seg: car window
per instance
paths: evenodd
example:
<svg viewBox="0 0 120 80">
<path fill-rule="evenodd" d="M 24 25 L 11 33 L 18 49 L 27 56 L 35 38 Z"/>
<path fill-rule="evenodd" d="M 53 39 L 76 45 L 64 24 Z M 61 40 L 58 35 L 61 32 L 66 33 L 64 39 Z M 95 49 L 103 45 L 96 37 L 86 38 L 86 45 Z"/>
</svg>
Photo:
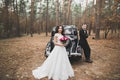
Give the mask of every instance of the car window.
<svg viewBox="0 0 120 80">
<path fill-rule="evenodd" d="M 65 35 L 77 35 L 77 28 L 76 27 L 68 26 L 64 26 L 64 31 Z M 53 29 L 51 33 L 51 36 L 54 36 L 55 32 L 55 28 L 57 27 L 53 27 Z"/>
<path fill-rule="evenodd" d="M 66 36 L 67 34 L 70 35 L 77 35 L 77 29 L 75 28 L 66 28 L 65 31 Z"/>
<path fill-rule="evenodd" d="M 70 34 L 68 35 L 72 34 L 72 30 L 68 28 L 66 29 L 65 30 L 65 34 Z"/>
</svg>

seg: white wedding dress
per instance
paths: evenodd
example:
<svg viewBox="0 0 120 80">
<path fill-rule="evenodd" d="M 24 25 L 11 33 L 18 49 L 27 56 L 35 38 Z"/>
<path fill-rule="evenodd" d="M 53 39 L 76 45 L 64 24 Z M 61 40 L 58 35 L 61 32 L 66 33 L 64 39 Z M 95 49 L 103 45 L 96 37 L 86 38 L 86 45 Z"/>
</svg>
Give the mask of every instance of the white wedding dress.
<svg viewBox="0 0 120 80">
<path fill-rule="evenodd" d="M 74 77 L 74 72 L 70 63 L 68 57 L 65 47 L 60 46 L 56 46 L 56 44 L 54 48 L 48 57 L 41 66 L 36 69 L 32 71 L 33 76 L 37 79 L 40 79 L 44 77 L 48 77 L 48 79 L 52 79 L 51 78 L 54 80 L 68 80 L 69 77 Z M 57 40 L 58 43 L 61 43 L 60 40 L 61 37 L 64 37 L 60 34 L 57 33 L 54 35 L 58 37 Z"/>
</svg>

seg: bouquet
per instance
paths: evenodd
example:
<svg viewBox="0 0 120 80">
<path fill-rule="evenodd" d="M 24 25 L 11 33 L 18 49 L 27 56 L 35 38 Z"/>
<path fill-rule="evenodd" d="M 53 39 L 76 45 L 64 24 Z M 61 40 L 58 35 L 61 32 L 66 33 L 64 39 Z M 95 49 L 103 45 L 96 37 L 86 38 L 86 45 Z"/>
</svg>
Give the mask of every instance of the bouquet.
<svg viewBox="0 0 120 80">
<path fill-rule="evenodd" d="M 65 36 L 64 35 L 61 39 L 60 37 L 60 41 L 64 44 L 66 43 L 69 38 Z"/>
</svg>

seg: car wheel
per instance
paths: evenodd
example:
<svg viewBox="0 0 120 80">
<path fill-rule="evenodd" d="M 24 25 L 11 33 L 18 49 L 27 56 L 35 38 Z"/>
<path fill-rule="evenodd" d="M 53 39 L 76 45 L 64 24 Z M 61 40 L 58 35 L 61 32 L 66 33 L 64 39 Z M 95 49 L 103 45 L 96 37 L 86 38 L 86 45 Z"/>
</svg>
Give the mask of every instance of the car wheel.
<svg viewBox="0 0 120 80">
<path fill-rule="evenodd" d="M 48 57 L 50 53 L 51 47 L 50 42 L 48 42 L 48 43 L 45 50 L 45 57 Z"/>
</svg>

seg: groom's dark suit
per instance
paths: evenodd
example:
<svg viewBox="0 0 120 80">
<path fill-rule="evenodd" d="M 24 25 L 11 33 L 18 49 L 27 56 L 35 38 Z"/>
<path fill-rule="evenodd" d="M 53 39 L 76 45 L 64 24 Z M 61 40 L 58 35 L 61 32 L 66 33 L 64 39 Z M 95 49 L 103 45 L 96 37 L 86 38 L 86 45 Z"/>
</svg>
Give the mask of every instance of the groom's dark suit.
<svg viewBox="0 0 120 80">
<path fill-rule="evenodd" d="M 79 32 L 80 40 L 79 41 L 79 45 L 83 48 L 86 60 L 89 61 L 90 59 L 91 50 L 87 41 L 88 36 L 87 31 L 88 30 L 84 30 L 82 28 Z"/>
</svg>

